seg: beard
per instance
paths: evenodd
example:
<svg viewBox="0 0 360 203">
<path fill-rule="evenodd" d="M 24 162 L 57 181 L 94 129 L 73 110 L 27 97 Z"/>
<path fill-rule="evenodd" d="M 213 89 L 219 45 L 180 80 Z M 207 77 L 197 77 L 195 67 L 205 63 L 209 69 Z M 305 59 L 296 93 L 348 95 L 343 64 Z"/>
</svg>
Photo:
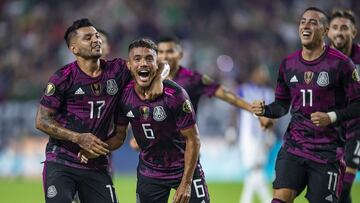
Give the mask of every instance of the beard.
<svg viewBox="0 0 360 203">
<path fill-rule="evenodd" d="M 85 50 L 83 49 L 79 51 L 78 56 L 80 56 L 85 59 L 97 59 L 101 58 L 102 54 L 101 50 L 100 52 L 94 52 L 91 50 Z"/>
</svg>

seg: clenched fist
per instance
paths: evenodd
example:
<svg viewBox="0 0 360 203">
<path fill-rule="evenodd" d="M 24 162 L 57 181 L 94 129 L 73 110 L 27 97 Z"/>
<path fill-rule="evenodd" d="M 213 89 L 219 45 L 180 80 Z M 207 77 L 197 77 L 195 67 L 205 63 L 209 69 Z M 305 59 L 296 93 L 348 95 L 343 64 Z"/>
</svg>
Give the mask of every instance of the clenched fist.
<svg viewBox="0 0 360 203">
<path fill-rule="evenodd" d="M 265 102 L 262 100 L 255 100 L 251 105 L 251 110 L 254 114 L 258 116 L 262 116 L 264 115 L 265 107 Z"/>
</svg>

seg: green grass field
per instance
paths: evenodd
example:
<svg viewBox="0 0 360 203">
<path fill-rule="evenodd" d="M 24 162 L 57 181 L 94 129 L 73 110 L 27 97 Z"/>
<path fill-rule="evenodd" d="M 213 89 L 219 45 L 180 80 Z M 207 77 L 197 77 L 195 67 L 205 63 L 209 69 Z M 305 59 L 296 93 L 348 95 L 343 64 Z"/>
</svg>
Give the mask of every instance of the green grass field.
<svg viewBox="0 0 360 203">
<path fill-rule="evenodd" d="M 43 196 L 42 185 L 41 180 L 29 180 L 18 178 L 16 179 L 0 179 L 0 188 L 1 202 L 12 203 L 39 203 L 44 202 Z M 208 185 L 210 193 L 212 203 L 239 203 L 239 199 L 242 187 L 242 183 L 227 183 L 209 182 Z M 115 183 L 118 197 L 121 203 L 135 203 L 135 186 L 136 178 L 129 176 L 120 176 L 115 179 Z M 353 190 L 353 202 L 355 203 L 360 202 L 360 184 L 355 184 Z M 305 203 L 307 202 L 302 194 L 294 203 Z M 258 203 L 256 200 L 254 203 Z"/>
</svg>

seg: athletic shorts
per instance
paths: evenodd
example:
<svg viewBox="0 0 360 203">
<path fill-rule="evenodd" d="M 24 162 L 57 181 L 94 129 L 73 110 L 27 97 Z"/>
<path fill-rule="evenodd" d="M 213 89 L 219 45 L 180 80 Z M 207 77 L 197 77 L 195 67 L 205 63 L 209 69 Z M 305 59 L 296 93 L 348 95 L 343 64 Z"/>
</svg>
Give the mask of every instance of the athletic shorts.
<svg viewBox="0 0 360 203">
<path fill-rule="evenodd" d="M 337 203 L 341 188 L 342 185 L 343 167 L 341 167 L 340 162 L 329 163 L 325 164 L 318 163 L 292 154 L 288 152 L 283 148 L 281 148 L 277 157 L 275 169 L 276 176 L 273 184 L 273 188 L 276 189 L 286 188 L 296 190 L 298 195 L 308 186 L 306 196 L 310 203 Z"/>
<path fill-rule="evenodd" d="M 360 167 L 360 137 L 354 137 L 346 142 L 345 147 L 345 158 L 346 166 L 352 168 L 359 169 Z"/>
<path fill-rule="evenodd" d="M 182 179 L 170 180 L 156 179 L 148 177 L 143 176 L 138 173 L 138 176 L 136 192 L 136 203 L 167 203 L 171 189 L 176 189 L 179 185 Z M 195 169 L 193 180 L 191 186 L 191 195 L 189 203 L 209 203 L 210 201 L 207 185 L 203 176 L 200 175 L 199 170 Z"/>
<path fill-rule="evenodd" d="M 81 202 L 88 203 L 116 203 L 118 202 L 112 180 L 107 170 L 92 170 L 80 169 L 67 166 L 58 163 L 50 162 L 44 162 L 43 179 L 43 183 L 46 203 L 71 203 L 73 199 L 76 192 L 78 192 L 79 198 Z"/>
</svg>

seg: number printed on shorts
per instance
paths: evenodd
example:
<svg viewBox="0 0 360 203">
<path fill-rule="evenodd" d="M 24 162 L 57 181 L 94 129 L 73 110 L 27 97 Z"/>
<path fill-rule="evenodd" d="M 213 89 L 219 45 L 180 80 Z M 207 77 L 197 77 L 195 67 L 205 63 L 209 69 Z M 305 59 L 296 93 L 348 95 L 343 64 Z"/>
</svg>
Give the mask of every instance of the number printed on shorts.
<svg viewBox="0 0 360 203">
<path fill-rule="evenodd" d="M 110 195 L 111 197 L 112 203 L 118 203 L 117 196 L 116 198 L 116 193 L 114 188 L 113 185 L 106 185 L 106 188 L 110 189 L 109 190 Z"/>
<path fill-rule="evenodd" d="M 360 156 L 360 142 L 358 139 L 357 142 L 356 148 L 354 152 L 355 157 L 356 156 Z"/>
<path fill-rule="evenodd" d="M 329 174 L 328 190 L 336 191 L 338 177 L 338 173 L 332 172 L 327 172 L 328 176 Z"/>
<path fill-rule="evenodd" d="M 196 196 L 199 198 L 205 197 L 205 193 L 204 186 L 201 184 L 202 180 L 203 179 L 195 179 L 194 181 L 193 179 L 194 189 L 195 187 Z"/>
</svg>

